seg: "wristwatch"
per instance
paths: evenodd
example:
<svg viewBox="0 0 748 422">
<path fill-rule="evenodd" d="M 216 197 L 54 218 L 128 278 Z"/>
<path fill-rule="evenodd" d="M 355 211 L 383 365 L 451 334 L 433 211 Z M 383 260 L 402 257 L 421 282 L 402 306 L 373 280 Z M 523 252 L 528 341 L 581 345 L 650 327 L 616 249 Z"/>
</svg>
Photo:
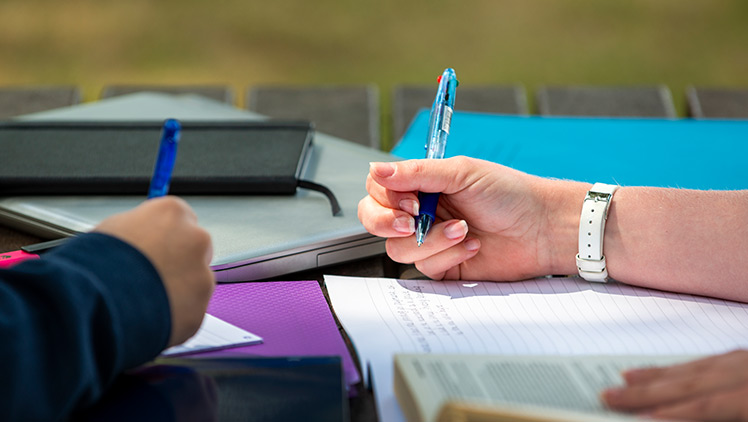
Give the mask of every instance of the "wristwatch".
<svg viewBox="0 0 748 422">
<path fill-rule="evenodd" d="M 605 225 L 607 220 L 607 215 L 614 192 L 618 189 L 618 185 L 610 185 L 596 182 L 587 193 L 583 204 L 579 228 L 579 246 L 576 261 L 580 277 L 588 281 L 604 283 L 608 281 L 608 274 L 605 257 L 603 253 L 603 245 Z"/>
</svg>

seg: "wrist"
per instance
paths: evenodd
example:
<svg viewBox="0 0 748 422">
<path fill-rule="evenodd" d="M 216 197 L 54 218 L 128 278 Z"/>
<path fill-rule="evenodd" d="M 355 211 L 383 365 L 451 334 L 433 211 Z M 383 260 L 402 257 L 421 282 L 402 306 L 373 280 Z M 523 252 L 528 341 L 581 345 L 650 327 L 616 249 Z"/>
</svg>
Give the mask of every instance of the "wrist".
<svg viewBox="0 0 748 422">
<path fill-rule="evenodd" d="M 576 262 L 576 256 L 578 252 L 579 227 L 580 217 L 584 199 L 592 184 L 580 182 L 558 181 L 550 181 L 547 189 L 548 193 L 545 199 L 547 212 L 546 227 L 545 233 L 548 233 L 547 250 L 549 257 L 547 274 L 552 275 L 574 275 L 578 274 Z"/>
</svg>

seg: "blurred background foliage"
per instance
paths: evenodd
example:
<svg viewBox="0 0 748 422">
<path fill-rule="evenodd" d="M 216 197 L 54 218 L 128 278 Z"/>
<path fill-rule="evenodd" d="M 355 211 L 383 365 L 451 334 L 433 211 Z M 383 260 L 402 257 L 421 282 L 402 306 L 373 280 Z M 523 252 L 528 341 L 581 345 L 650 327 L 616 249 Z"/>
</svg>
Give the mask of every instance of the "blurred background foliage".
<svg viewBox="0 0 748 422">
<path fill-rule="evenodd" d="M 393 85 L 404 83 L 432 83 L 445 66 L 455 67 L 462 84 L 523 84 L 531 101 L 539 85 L 638 85 L 665 84 L 671 89 L 680 115 L 685 113 L 683 93 L 687 85 L 731 87 L 748 87 L 748 2 L 741 0 L 630 0 L 622 1 L 542 0 L 219 0 L 63 0 L 0 0 L 0 86 L 73 84 L 82 88 L 85 101 L 97 98 L 103 86 L 110 84 L 225 84 L 237 90 L 237 105 L 242 106 L 244 88 L 259 84 L 347 84 L 374 83 L 380 88 L 383 107 L 387 107 Z"/>
</svg>

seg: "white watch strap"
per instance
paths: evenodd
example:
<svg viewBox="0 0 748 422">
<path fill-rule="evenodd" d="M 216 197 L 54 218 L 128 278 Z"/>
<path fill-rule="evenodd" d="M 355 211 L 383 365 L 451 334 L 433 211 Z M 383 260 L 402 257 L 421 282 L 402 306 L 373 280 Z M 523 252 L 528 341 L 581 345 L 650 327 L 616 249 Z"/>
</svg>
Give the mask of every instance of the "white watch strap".
<svg viewBox="0 0 748 422">
<path fill-rule="evenodd" d="M 597 282 L 607 282 L 608 276 L 605 258 L 603 254 L 603 245 L 605 225 L 607 220 L 607 213 L 614 193 L 619 186 L 600 183 L 595 183 L 587 195 L 584 201 L 580 220 L 578 253 L 576 259 L 579 275 L 586 280 Z"/>
</svg>

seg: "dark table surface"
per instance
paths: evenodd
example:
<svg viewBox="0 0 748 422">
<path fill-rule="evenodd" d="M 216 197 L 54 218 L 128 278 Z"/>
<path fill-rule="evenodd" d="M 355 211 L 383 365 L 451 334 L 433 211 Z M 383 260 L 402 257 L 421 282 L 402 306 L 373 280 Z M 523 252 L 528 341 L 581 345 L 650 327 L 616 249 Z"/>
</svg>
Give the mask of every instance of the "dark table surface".
<svg viewBox="0 0 748 422">
<path fill-rule="evenodd" d="M 402 135 L 411 119 L 420 108 L 429 108 L 435 91 L 433 86 L 403 85 L 395 87 L 392 97 L 391 116 L 380 116 L 379 89 L 374 85 L 349 85 L 345 86 L 311 86 L 307 87 L 261 86 L 250 87 L 244 92 L 247 109 L 274 117 L 312 120 L 319 131 L 375 148 L 391 144 Z M 650 86 L 543 86 L 536 91 L 537 110 L 532 113 L 547 116 L 603 116 L 676 118 L 676 109 L 670 89 L 663 85 Z M 71 86 L 47 86 L 43 87 L 0 87 L 0 119 L 76 104 L 82 100 L 79 88 Z M 687 117 L 696 119 L 723 118 L 748 119 L 748 89 L 715 88 L 692 86 L 685 91 Z M 462 84 L 456 106 L 460 110 L 525 115 L 530 115 L 526 90 L 520 85 L 471 86 Z M 423 276 L 412 267 L 395 263 L 384 255 L 319 269 L 286 275 L 278 279 L 318 280 L 321 284 L 324 274 L 360 276 L 413 278 Z M 113 85 L 102 89 L 101 98 L 141 91 L 196 94 L 232 104 L 236 96 L 231 88 L 222 86 L 147 86 Z M 351 421 L 378 421 L 372 393 L 359 385 L 359 396 L 350 400 Z M 22 246 L 46 240 L 0 225 L 0 252 L 15 250 Z M 391 122 L 392 133 L 382 133 L 383 122 Z M 341 327 L 341 334 L 348 340 Z"/>
</svg>

